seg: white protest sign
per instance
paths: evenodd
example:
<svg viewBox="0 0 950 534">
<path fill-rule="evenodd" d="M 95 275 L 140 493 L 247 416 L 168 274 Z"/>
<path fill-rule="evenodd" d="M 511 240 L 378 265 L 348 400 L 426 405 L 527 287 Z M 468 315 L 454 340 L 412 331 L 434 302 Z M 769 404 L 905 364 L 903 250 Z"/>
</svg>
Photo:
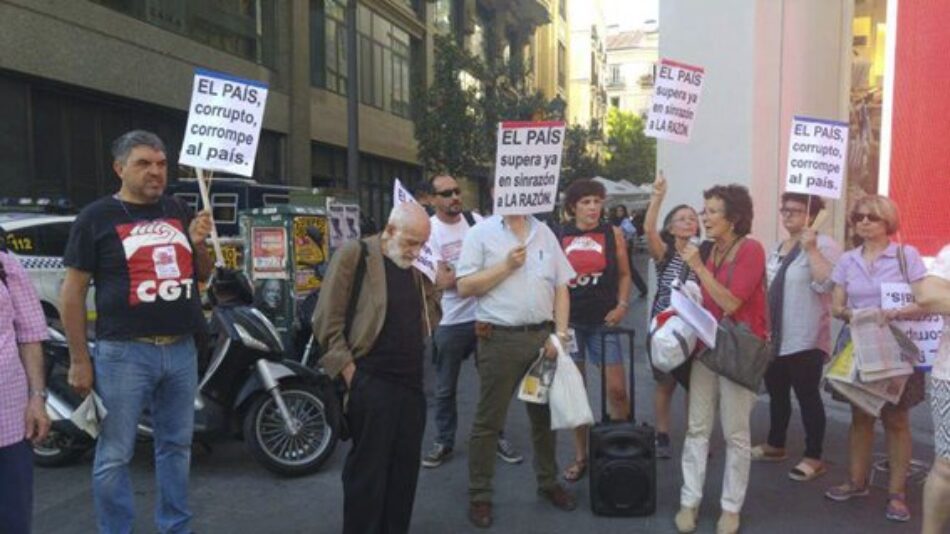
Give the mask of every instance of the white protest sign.
<svg viewBox="0 0 950 534">
<path fill-rule="evenodd" d="M 430 281 L 435 282 L 436 274 L 436 269 L 440 258 L 428 242 L 423 246 L 419 256 L 413 264 L 416 268 L 430 279 Z M 408 202 L 417 203 L 412 195 L 401 183 L 399 179 L 395 179 L 393 189 L 393 206 Z"/>
<path fill-rule="evenodd" d="M 844 176 L 847 163 L 848 123 L 796 116 L 792 122 L 789 144 L 786 191 L 814 195 L 836 199 L 841 198 Z"/>
<path fill-rule="evenodd" d="M 248 177 L 252 176 L 268 90 L 267 85 L 254 80 L 244 79 L 196 68 L 187 125 L 178 163 L 201 169 L 219 171 Z"/>
<path fill-rule="evenodd" d="M 673 61 L 666 59 L 662 59 L 656 69 L 654 92 L 644 131 L 647 136 L 683 143 L 689 141 L 702 90 L 705 73 L 703 68 Z"/>
<path fill-rule="evenodd" d="M 930 369 L 937 354 L 943 329 L 944 320 L 941 315 L 928 315 L 920 319 L 896 321 L 892 324 L 908 336 L 917 346 L 920 351 L 918 359 L 914 364 L 917 368 Z M 881 287 L 882 309 L 886 310 L 902 308 L 915 302 L 911 287 L 905 283 L 883 283 Z"/>
<path fill-rule="evenodd" d="M 565 123 L 558 121 L 542 122 L 499 122 L 494 189 L 494 213 L 501 215 L 523 215 L 551 212 L 555 207 L 565 132 Z"/>
</svg>

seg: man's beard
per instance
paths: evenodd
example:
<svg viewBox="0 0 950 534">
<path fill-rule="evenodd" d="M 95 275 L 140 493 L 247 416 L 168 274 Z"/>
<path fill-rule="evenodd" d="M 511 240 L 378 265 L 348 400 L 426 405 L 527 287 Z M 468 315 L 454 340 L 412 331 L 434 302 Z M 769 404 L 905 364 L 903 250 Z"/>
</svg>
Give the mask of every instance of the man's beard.
<svg viewBox="0 0 950 534">
<path fill-rule="evenodd" d="M 412 266 L 413 260 L 405 258 L 399 249 L 397 241 L 397 236 L 393 236 L 393 237 L 384 241 L 384 254 L 395 264 L 402 269 L 408 269 Z"/>
</svg>

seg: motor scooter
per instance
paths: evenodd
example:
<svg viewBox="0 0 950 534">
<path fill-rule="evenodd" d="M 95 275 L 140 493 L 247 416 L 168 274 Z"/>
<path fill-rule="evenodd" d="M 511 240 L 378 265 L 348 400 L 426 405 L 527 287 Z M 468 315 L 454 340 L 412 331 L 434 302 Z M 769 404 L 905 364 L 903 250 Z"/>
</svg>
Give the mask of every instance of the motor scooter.
<svg viewBox="0 0 950 534">
<path fill-rule="evenodd" d="M 284 358 L 284 348 L 276 329 L 261 311 L 253 307 L 253 287 L 243 272 L 218 267 L 212 280 L 210 296 L 213 306 L 210 324 L 211 354 L 207 367 L 201 372 L 195 403 L 195 440 L 206 443 L 223 436 L 241 435 L 252 456 L 266 468 L 281 475 L 296 476 L 316 472 L 332 453 L 339 439 L 340 411 L 332 384 L 323 372 Z M 81 400 L 72 390 L 65 379 L 70 355 L 63 335 L 57 332 L 45 345 L 49 391 L 47 410 L 54 424 L 47 439 L 33 448 L 36 464 L 46 466 L 63 465 L 74 461 L 94 444 L 94 440 L 70 421 L 70 416 Z M 153 432 L 150 413 L 147 409 L 139 424 L 138 435 L 149 439 Z"/>
</svg>

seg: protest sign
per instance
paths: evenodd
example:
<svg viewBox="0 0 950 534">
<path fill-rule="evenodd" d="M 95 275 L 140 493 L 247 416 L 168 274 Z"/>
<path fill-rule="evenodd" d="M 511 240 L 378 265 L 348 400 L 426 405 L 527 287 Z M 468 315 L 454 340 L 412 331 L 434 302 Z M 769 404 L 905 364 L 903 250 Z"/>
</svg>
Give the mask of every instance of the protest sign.
<svg viewBox="0 0 950 534">
<path fill-rule="evenodd" d="M 920 352 L 917 361 L 913 362 L 916 367 L 923 369 L 930 369 L 937 355 L 943 329 L 944 319 L 941 315 L 928 315 L 916 320 L 905 320 L 893 322 L 894 326 L 905 334 L 916 345 Z M 881 287 L 882 309 L 886 310 L 902 308 L 915 302 L 914 296 L 910 285 L 903 283 L 883 283 Z"/>
<path fill-rule="evenodd" d="M 217 171 L 249 177 L 253 175 L 254 164 L 268 91 L 267 85 L 258 81 L 238 78 L 229 75 L 196 68 L 187 124 L 178 163 L 201 169 Z"/>
<path fill-rule="evenodd" d="M 435 282 L 436 270 L 440 258 L 428 242 L 423 246 L 419 256 L 412 265 L 430 279 L 430 281 Z M 393 194 L 393 206 L 407 202 L 418 203 L 412 195 L 401 183 L 399 179 L 394 179 Z"/>
<path fill-rule="evenodd" d="M 499 122 L 494 189 L 494 213 L 501 215 L 523 215 L 552 212 L 556 203 L 565 129 L 564 122 L 552 121 L 548 122 Z"/>
<path fill-rule="evenodd" d="M 644 131 L 647 136 L 683 143 L 689 141 L 702 90 L 705 73 L 703 68 L 673 61 L 663 58 L 657 66 L 654 91 Z"/>
<path fill-rule="evenodd" d="M 787 192 L 801 193 L 837 199 L 841 197 L 847 160 L 848 123 L 796 116 L 792 122 L 789 145 L 786 187 Z"/>
</svg>

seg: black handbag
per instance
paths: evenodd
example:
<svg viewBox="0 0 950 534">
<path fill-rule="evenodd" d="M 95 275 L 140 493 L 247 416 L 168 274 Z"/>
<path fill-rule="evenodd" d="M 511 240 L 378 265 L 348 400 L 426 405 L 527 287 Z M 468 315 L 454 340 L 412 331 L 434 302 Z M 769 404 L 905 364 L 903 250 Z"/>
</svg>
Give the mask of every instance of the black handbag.
<svg viewBox="0 0 950 534">
<path fill-rule="evenodd" d="M 731 317 L 725 317 L 718 323 L 715 348 L 707 348 L 698 355 L 698 360 L 711 370 L 756 393 L 774 356 L 771 343 L 758 337 L 744 323 L 736 323 Z"/>
</svg>

